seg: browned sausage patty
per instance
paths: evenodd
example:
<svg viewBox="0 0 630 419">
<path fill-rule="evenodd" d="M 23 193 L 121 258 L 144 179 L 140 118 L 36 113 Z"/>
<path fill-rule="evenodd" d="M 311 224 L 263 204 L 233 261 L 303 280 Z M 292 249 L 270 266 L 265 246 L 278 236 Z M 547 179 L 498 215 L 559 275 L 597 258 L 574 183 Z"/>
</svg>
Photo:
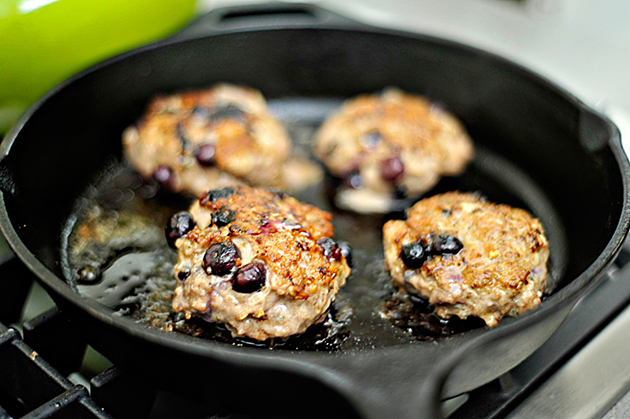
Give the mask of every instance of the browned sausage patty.
<svg viewBox="0 0 630 419">
<path fill-rule="evenodd" d="M 470 193 L 451 192 L 424 199 L 408 209 L 406 221 L 398 220 L 388 221 L 383 227 L 385 262 L 395 284 L 401 289 L 426 297 L 435 307 L 436 314 L 445 318 L 455 315 L 461 318 L 478 315 L 492 328 L 506 315 L 516 315 L 531 309 L 539 304 L 545 288 L 549 250 L 541 223 L 524 210 L 504 205 L 486 202 L 478 196 Z"/>
<path fill-rule="evenodd" d="M 390 89 L 379 95 L 362 95 L 347 101 L 338 112 L 326 119 L 316 135 L 314 153 L 334 176 L 344 179 L 344 185 L 337 197 L 338 205 L 344 208 L 362 212 L 388 212 L 395 194 L 405 194 L 409 196 L 417 196 L 431 189 L 442 176 L 453 176 L 461 173 L 472 158 L 474 153 L 472 142 L 462 125 L 455 117 L 422 97 L 405 93 L 396 89 Z"/>
<path fill-rule="evenodd" d="M 211 191 L 191 206 L 189 213 L 175 215 L 167 231 L 178 250 L 178 261 L 175 267 L 175 274 L 179 280 L 174 294 L 173 307 L 176 312 L 184 312 L 186 316 L 199 315 L 209 321 L 225 323 L 234 336 L 245 336 L 259 340 L 277 337 L 286 337 L 304 332 L 309 326 L 323 320 L 340 287 L 344 285 L 350 269 L 341 250 L 331 238 L 334 232 L 329 213 L 285 195 L 266 190 L 240 186 Z"/>
<path fill-rule="evenodd" d="M 291 150 L 291 141 L 281 123 L 270 114 L 265 100 L 260 92 L 252 88 L 227 84 L 220 84 L 210 88 L 156 97 L 149 103 L 145 113 L 135 126 L 128 127 L 123 134 L 123 144 L 125 155 L 134 168 L 146 178 L 154 178 L 171 191 L 198 195 L 212 189 L 240 183 L 286 188 L 301 187 L 317 179 L 319 174 L 314 167 L 306 162 L 298 167 L 303 171 L 286 176 L 284 169 L 288 163 L 294 170 L 296 166 L 290 158 Z"/>
</svg>

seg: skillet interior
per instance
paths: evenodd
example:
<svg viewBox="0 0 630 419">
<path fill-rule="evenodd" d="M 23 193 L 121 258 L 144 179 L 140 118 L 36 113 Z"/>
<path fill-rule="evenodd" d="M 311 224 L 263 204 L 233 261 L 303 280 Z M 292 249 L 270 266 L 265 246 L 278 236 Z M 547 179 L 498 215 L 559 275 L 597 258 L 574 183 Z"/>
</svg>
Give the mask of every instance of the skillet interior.
<svg viewBox="0 0 630 419">
<path fill-rule="evenodd" d="M 69 245 L 60 262 L 65 265 L 64 277 L 83 294 L 94 298 L 120 313 L 154 326 L 200 337 L 242 345 L 272 346 L 277 349 L 324 350 L 346 352 L 362 349 L 389 346 L 419 340 L 432 340 L 480 327 L 484 323 L 479 319 L 441 321 L 430 313 L 430 309 L 420 303 L 414 305 L 398 296 L 384 267 L 382 240 L 382 226 L 387 219 L 404 217 L 404 210 L 386 215 L 364 215 L 338 210 L 332 205 L 336 180 L 326 179 L 296 195 L 300 199 L 332 212 L 337 240 L 349 242 L 353 249 L 353 273 L 347 286 L 340 291 L 329 324 L 312 327 L 308 333 L 283 341 L 278 340 L 262 343 L 242 339 L 234 340 L 225 329 L 195 319 L 185 322 L 172 312 L 170 297 L 176 282 L 172 273 L 177 254 L 165 244 L 163 231 L 168 216 L 189 207 L 191 200 L 164 194 L 153 196 L 155 189 L 141 182 L 140 177 L 124 163 L 114 165 L 78 202 L 78 208 L 62 238 L 69 234 L 68 242 L 75 243 L 75 237 L 85 213 L 94 213 L 92 202 L 96 202 L 105 225 L 111 228 L 109 211 L 116 217 L 128 241 L 115 239 L 111 250 L 89 244 L 87 252 L 81 244 Z M 479 192 L 495 202 L 502 202 L 525 208 L 538 215 L 548 227 L 547 235 L 554 245 L 551 260 L 551 273 L 547 288 L 552 291 L 566 264 L 565 239 L 561 225 L 552 222 L 558 217 L 545 195 L 526 174 L 488 149 L 478 147 L 476 160 L 462 176 L 444 179 L 431 193 L 458 190 Z M 314 132 L 325 117 L 338 109 L 342 100 L 294 98 L 273 100 L 269 103 L 273 113 L 284 123 L 298 148 L 308 152 Z M 99 269 L 104 279 L 94 284 L 84 284 L 76 279 L 78 269 L 93 265 L 94 254 L 102 254 Z M 138 198 L 144 192 L 152 196 L 146 199 Z M 81 249 L 80 256 L 76 256 L 75 248 Z M 143 221 L 136 222 L 138 215 Z"/>
<path fill-rule="evenodd" d="M 2 162 L 12 179 L 12 186 L 5 181 L 5 192 L 15 186 L 15 193 L 4 194 L 10 221 L 19 238 L 40 263 L 57 277 L 62 278 L 60 239 L 62 228 L 78 197 L 99 172 L 120 155 L 120 132 L 138 117 L 151 94 L 207 85 L 219 81 L 232 81 L 257 87 L 272 101 L 339 99 L 393 85 L 444 102 L 464 123 L 480 149 L 477 161 L 462 180 L 465 189 L 472 185 L 494 200 L 527 207 L 540 217 L 551 236 L 556 289 L 560 291 L 597 261 L 599 271 L 612 256 L 601 257 L 616 232 L 624 210 L 625 186 L 617 151 L 608 146 L 616 131 L 606 121 L 588 111 L 571 96 L 526 71 L 478 51 L 419 36 L 406 36 L 380 31 L 311 29 L 226 33 L 226 34 L 152 47 L 114 60 L 61 86 L 36 105 L 8 135 L 2 150 L 9 155 Z M 59 280 L 41 272 L 47 286 L 93 315 L 96 311 L 113 327 L 122 323 L 77 297 Z M 509 348 L 504 348 L 505 362 L 489 375 L 497 376 L 527 356 L 522 351 L 510 358 Z M 144 330 L 138 333 L 177 350 L 179 341 Z M 481 384 L 473 378 L 463 387 Z M 552 298 L 542 306 L 559 303 Z M 116 359 L 115 349 L 105 349 Z"/>
</svg>

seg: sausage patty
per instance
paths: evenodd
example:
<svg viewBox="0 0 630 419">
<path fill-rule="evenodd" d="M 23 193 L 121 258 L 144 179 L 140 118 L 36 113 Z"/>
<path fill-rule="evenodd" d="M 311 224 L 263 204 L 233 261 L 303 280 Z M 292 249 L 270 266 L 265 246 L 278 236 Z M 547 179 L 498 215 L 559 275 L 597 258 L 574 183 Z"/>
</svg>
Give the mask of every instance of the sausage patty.
<svg viewBox="0 0 630 419">
<path fill-rule="evenodd" d="M 434 306 L 436 314 L 444 318 L 455 315 L 463 319 L 469 316 L 481 317 L 492 328 L 506 315 L 516 315 L 531 309 L 539 304 L 545 288 L 549 250 L 541 222 L 524 210 L 501 204 L 490 203 L 472 193 L 449 192 L 421 200 L 407 211 L 407 220 L 390 220 L 383 227 L 385 262 L 394 282 L 400 289 L 423 296 Z"/>
<path fill-rule="evenodd" d="M 219 84 L 210 88 L 168 95 L 157 96 L 150 101 L 144 114 L 137 124 L 126 129 L 123 134 L 123 147 L 127 159 L 138 172 L 146 178 L 155 178 L 168 190 L 198 195 L 212 189 L 240 183 L 289 189 L 302 187 L 318 178 L 318 173 L 314 165 L 307 162 L 297 165 L 290 159 L 291 142 L 282 124 L 269 113 L 265 99 L 259 91 L 252 88 L 227 84 Z M 288 176 L 284 171 L 287 166 L 293 171 Z"/>
<path fill-rule="evenodd" d="M 258 340 L 277 337 L 286 337 L 304 332 L 309 326 L 323 320 L 340 287 L 344 285 L 351 271 L 340 248 L 331 238 L 334 232 L 331 220 L 331 214 L 281 193 L 277 193 L 264 189 L 237 186 L 210 191 L 193 204 L 189 212 L 175 214 L 167 227 L 167 238 L 178 249 L 178 261 L 174 269 L 178 281 L 173 300 L 173 307 L 176 312 L 184 312 L 187 318 L 198 315 L 209 321 L 225 323 L 234 336 L 245 336 Z"/>
<path fill-rule="evenodd" d="M 432 188 L 442 176 L 453 176 L 461 173 L 474 155 L 473 144 L 462 125 L 454 116 L 420 96 L 405 93 L 396 89 L 388 89 L 381 95 L 362 95 L 345 102 L 340 111 L 326 119 L 316 135 L 313 154 L 325 164 L 331 174 L 343 180 L 343 185 L 337 197 L 337 203 L 340 207 L 361 212 L 389 212 L 395 196 L 418 196 Z"/>
</svg>

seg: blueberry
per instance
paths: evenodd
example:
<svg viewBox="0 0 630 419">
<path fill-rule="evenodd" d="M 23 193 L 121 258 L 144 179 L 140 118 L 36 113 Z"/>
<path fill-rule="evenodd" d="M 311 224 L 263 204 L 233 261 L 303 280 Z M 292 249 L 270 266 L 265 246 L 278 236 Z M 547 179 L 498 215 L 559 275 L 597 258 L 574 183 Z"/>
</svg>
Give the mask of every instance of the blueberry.
<svg viewBox="0 0 630 419">
<path fill-rule="evenodd" d="M 434 237 L 430 245 L 428 250 L 432 255 L 455 254 L 462 250 L 463 246 L 462 242 L 458 239 L 456 237 L 444 235 L 439 235 Z"/>
<path fill-rule="evenodd" d="M 152 175 L 153 179 L 159 183 L 164 190 L 173 191 L 175 187 L 175 178 L 173 170 L 169 167 L 165 165 L 160 165 L 154 170 Z"/>
<path fill-rule="evenodd" d="M 278 230 L 278 222 L 276 222 L 268 220 L 264 220 L 261 225 L 260 228 L 260 233 L 263 234 L 273 234 L 277 232 Z"/>
<path fill-rule="evenodd" d="M 363 187 L 364 186 L 364 182 L 362 177 L 360 173 L 356 171 L 352 171 L 344 180 L 344 183 L 346 187 L 354 189 L 359 189 Z"/>
<path fill-rule="evenodd" d="M 195 151 L 194 155 L 198 163 L 202 166 L 208 167 L 216 165 L 215 154 L 216 149 L 214 145 L 208 143 L 200 145 Z"/>
<path fill-rule="evenodd" d="M 211 190 L 205 195 L 201 198 L 200 203 L 202 206 L 207 204 L 215 200 L 228 197 L 235 194 L 236 190 L 232 187 L 223 187 L 225 188 Z"/>
<path fill-rule="evenodd" d="M 398 187 L 393 190 L 392 195 L 394 198 L 395 199 L 405 199 L 408 197 L 406 189 L 402 187 Z"/>
<path fill-rule="evenodd" d="M 272 193 L 278 198 L 281 200 L 282 200 L 286 199 L 289 195 L 285 192 L 281 190 L 271 188 L 270 191 Z"/>
<path fill-rule="evenodd" d="M 381 142 L 383 138 L 382 134 L 378 131 L 373 131 L 363 136 L 363 140 L 367 145 L 367 146 L 371 148 L 375 147 Z"/>
<path fill-rule="evenodd" d="M 219 276 L 223 276 L 229 274 L 234 268 L 238 259 L 240 258 L 240 252 L 231 241 L 228 241 L 223 243 L 211 245 L 204 254 L 203 261 L 203 266 L 206 273 Z"/>
<path fill-rule="evenodd" d="M 226 119 L 232 119 L 241 120 L 245 118 L 245 113 L 242 109 L 232 104 L 228 104 L 230 105 L 216 107 L 211 109 L 210 110 L 209 118 L 214 121 Z"/>
<path fill-rule="evenodd" d="M 193 117 L 204 119 L 208 119 L 210 115 L 210 110 L 206 107 L 200 106 L 196 106 L 192 109 L 191 113 Z"/>
<path fill-rule="evenodd" d="M 187 233 L 193 229 L 196 225 L 190 213 L 186 211 L 182 211 L 173 215 L 169 220 L 165 229 L 165 234 L 167 242 L 170 247 L 175 248 L 175 241 L 179 238 L 183 237 Z"/>
<path fill-rule="evenodd" d="M 413 304 L 415 309 L 419 310 L 422 313 L 428 314 L 434 312 L 435 308 L 429 301 L 428 298 L 421 295 L 409 294 L 410 300 Z"/>
<path fill-rule="evenodd" d="M 77 278 L 80 283 L 85 284 L 94 284 L 99 280 L 99 276 L 98 272 L 96 268 L 90 266 L 86 266 L 78 270 L 77 274 Z"/>
<path fill-rule="evenodd" d="M 212 222 L 218 227 L 222 227 L 227 225 L 232 222 L 236 219 L 236 212 L 232 210 L 225 208 L 220 208 L 218 211 L 212 214 Z"/>
<path fill-rule="evenodd" d="M 335 241 L 329 238 L 318 239 L 317 243 L 322 247 L 323 251 L 325 257 L 332 259 L 336 261 L 340 261 L 343 255 L 342 251 Z"/>
<path fill-rule="evenodd" d="M 342 241 L 338 243 L 338 245 L 342 254 L 346 259 L 348 266 L 352 266 L 353 262 L 352 255 L 352 251 L 351 247 L 349 243 L 344 241 Z"/>
<path fill-rule="evenodd" d="M 237 271 L 232 280 L 232 287 L 234 291 L 242 293 L 252 293 L 258 291 L 265 285 L 266 279 L 266 267 L 261 261 L 255 261 L 242 267 Z"/>
<path fill-rule="evenodd" d="M 398 157 L 391 157 L 381 161 L 380 165 L 381 177 L 386 181 L 391 182 L 395 181 L 403 175 L 405 169 L 403 161 Z"/>
<path fill-rule="evenodd" d="M 421 267 L 428 258 L 428 253 L 420 241 L 417 241 L 412 243 L 406 244 L 403 245 L 401 251 L 401 257 L 403 261 L 406 266 L 412 269 L 417 269 Z"/>
<path fill-rule="evenodd" d="M 177 278 L 181 281 L 183 282 L 184 281 L 189 277 L 191 273 L 190 270 L 186 269 L 185 268 L 184 270 L 177 272 Z"/>
</svg>

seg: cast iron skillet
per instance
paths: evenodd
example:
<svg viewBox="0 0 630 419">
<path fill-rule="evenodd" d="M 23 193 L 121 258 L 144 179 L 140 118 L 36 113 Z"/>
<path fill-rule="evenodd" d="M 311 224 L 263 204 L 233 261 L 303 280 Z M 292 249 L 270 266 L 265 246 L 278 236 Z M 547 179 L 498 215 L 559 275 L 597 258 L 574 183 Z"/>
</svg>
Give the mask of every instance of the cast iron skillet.
<svg viewBox="0 0 630 419">
<path fill-rule="evenodd" d="M 150 375 L 158 382 L 233 408 L 289 416 L 398 418 L 440 417 L 439 400 L 466 392 L 500 376 L 530 355 L 553 333 L 580 297 L 596 284 L 619 250 L 629 226 L 628 197 L 628 165 L 616 127 L 565 91 L 525 69 L 483 51 L 426 36 L 372 28 L 346 21 L 313 6 L 267 5 L 249 14 L 240 9 L 213 13 L 177 37 L 119 56 L 84 72 L 61 84 L 34 105 L 7 135 L 2 146 L 2 196 L 0 211 L 1 230 L 16 253 L 37 276 L 56 302 L 84 330 L 90 344 L 116 364 Z M 230 345 L 157 330 L 123 317 L 74 291 L 64 280 L 60 260 L 60 233 L 76 199 L 103 168 L 121 157 L 120 133 L 139 116 L 149 97 L 155 93 L 205 86 L 222 80 L 256 86 L 271 100 L 285 98 L 293 100 L 341 99 L 393 85 L 441 101 L 464 122 L 480 151 L 466 180 L 491 197 L 515 197 L 542 219 L 551 239 L 554 289 L 538 309 L 517 318 L 507 318 L 495 329 L 482 328 L 437 341 L 387 345 L 337 352 L 280 351 Z"/>
</svg>

